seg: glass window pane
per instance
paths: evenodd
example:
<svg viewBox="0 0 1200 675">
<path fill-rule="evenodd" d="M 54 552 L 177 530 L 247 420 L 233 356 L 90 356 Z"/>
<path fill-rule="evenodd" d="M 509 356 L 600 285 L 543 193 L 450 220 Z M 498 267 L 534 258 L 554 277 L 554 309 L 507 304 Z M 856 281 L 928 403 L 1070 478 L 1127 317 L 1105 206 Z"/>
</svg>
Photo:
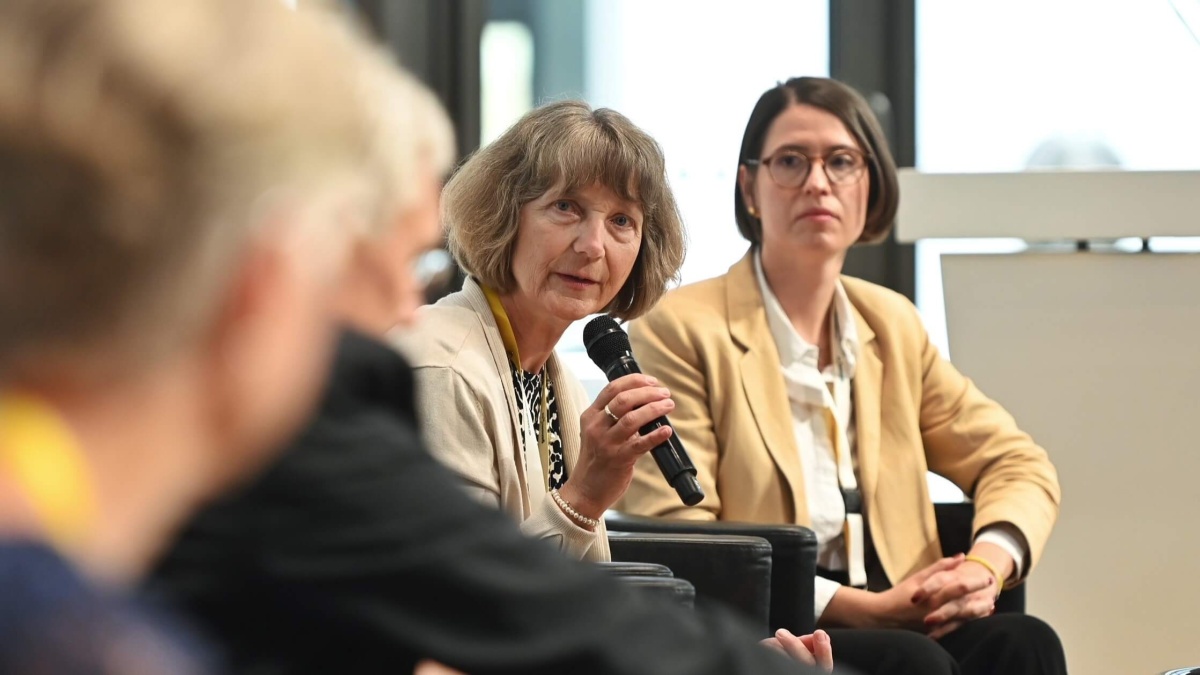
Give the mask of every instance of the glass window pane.
<svg viewBox="0 0 1200 675">
<path fill-rule="evenodd" d="M 653 136 L 664 149 L 669 176 L 688 232 L 688 251 L 680 276 L 684 284 L 720 275 L 743 255 L 748 245 L 738 232 L 733 216 L 733 193 L 742 132 L 751 111 L 762 91 L 795 75 L 828 75 L 828 5 L 824 0 L 752 0 L 698 3 L 678 0 L 588 0 L 587 97 L 592 104 L 618 109 Z M 594 394 L 603 383 L 601 371 L 590 364 L 582 350 L 571 353 L 581 342 L 583 321 L 565 334 L 560 351 L 577 362 L 576 372 L 591 378 L 584 383 Z"/>
<path fill-rule="evenodd" d="M 481 61 L 481 144 L 486 145 L 496 138 L 518 118 L 532 108 L 534 99 L 533 88 L 533 36 L 528 26 L 518 21 L 491 21 L 486 24 L 482 33 L 480 49 Z"/>
<path fill-rule="evenodd" d="M 594 106 L 615 108 L 651 134 L 664 149 L 670 179 L 687 228 L 688 252 L 682 272 L 683 284 L 723 274 L 749 247 L 737 232 L 732 212 L 737 157 L 744 125 L 760 93 L 778 82 L 798 75 L 828 75 L 828 0 L 743 0 L 739 2 L 697 2 L 685 0 L 583 0 L 583 41 L 567 38 L 578 30 L 573 2 L 538 0 L 507 0 L 492 6 L 503 15 L 489 25 L 482 46 L 484 140 L 490 140 L 538 101 L 582 96 Z M 593 394 L 603 386 L 603 376 L 582 351 L 582 320 L 571 327 L 560 341 L 559 352 Z M 583 58 L 583 82 L 571 83 L 571 66 Z M 509 23 L 512 17 L 523 17 L 532 39 L 523 38 L 519 28 Z"/>
<path fill-rule="evenodd" d="M 733 217 L 733 196 L 738 152 L 745 124 L 760 93 L 778 82 L 797 75 L 827 75 L 829 44 L 828 3 L 823 0 L 751 0 L 697 3 L 678 0 L 591 0 L 588 5 L 588 98 L 592 103 L 620 110 L 657 139 L 664 148 L 670 177 L 689 233 L 687 258 L 682 273 L 684 284 L 720 275 L 744 253 L 748 244 L 738 235 Z"/>
<path fill-rule="evenodd" d="M 1036 166 L 1118 165 L 1127 169 L 1191 169 L 1200 167 L 1200 87 L 1195 86 L 1200 65 L 1200 44 L 1171 1 L 1098 3 L 1091 0 L 1012 0 L 1002 3 L 978 3 L 949 0 L 920 0 L 917 5 L 917 102 L 918 168 L 932 172 L 1015 171 Z M 1176 6 L 1196 5 L 1195 0 L 1177 0 Z"/>
<path fill-rule="evenodd" d="M 1100 3 L 1087 0 L 1012 0 L 1002 3 L 973 3 L 950 0 L 919 0 L 917 4 L 917 167 L 925 172 L 996 172 L 1062 168 L 1119 168 L 1133 170 L 1200 169 L 1200 87 L 1194 87 L 1200 67 L 1200 0 Z M 916 267 L 917 301 L 934 343 L 948 353 L 940 269 L 942 253 L 985 253 L 1022 250 L 1019 242 L 969 239 L 918 241 Z M 1151 239 L 1150 251 L 1186 250 L 1196 242 L 1164 242 L 1158 246 Z M 1117 242 L 1115 250 L 1138 250 L 1141 246 Z"/>
</svg>

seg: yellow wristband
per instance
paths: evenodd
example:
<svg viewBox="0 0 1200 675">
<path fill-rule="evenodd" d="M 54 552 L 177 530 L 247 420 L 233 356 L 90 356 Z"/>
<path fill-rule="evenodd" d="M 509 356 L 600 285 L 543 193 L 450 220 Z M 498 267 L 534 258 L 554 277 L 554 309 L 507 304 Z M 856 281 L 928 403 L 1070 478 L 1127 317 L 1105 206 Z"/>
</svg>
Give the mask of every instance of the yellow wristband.
<svg viewBox="0 0 1200 675">
<path fill-rule="evenodd" d="M 982 557 L 971 555 L 967 555 L 963 561 L 974 562 L 986 568 L 992 575 L 996 581 L 997 585 L 996 596 L 998 598 L 1003 588 L 1004 583 L 994 565 Z"/>
</svg>

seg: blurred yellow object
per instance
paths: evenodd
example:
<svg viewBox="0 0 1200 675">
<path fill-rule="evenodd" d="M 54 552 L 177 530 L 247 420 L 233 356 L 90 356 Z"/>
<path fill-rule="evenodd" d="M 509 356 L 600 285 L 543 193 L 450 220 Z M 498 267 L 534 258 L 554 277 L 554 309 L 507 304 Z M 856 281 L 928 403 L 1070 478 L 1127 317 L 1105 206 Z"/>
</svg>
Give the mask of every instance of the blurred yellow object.
<svg viewBox="0 0 1200 675">
<path fill-rule="evenodd" d="M 0 471 L 8 474 L 29 501 L 43 529 L 53 545 L 61 551 L 70 551 L 81 544 L 91 526 L 96 510 L 95 497 L 86 461 L 71 430 L 55 410 L 33 396 L 9 393 L 0 395 Z"/>
</svg>

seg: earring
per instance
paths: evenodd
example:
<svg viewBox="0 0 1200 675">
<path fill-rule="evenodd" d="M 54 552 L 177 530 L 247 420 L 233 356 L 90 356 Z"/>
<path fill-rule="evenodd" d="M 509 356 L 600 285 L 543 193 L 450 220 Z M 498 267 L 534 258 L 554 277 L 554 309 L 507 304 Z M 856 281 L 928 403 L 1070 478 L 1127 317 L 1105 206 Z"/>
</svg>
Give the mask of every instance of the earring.
<svg viewBox="0 0 1200 675">
<path fill-rule="evenodd" d="M 758 213 L 756 209 L 752 206 L 748 206 L 747 209 L 748 212 L 751 217 L 758 218 Z"/>
</svg>

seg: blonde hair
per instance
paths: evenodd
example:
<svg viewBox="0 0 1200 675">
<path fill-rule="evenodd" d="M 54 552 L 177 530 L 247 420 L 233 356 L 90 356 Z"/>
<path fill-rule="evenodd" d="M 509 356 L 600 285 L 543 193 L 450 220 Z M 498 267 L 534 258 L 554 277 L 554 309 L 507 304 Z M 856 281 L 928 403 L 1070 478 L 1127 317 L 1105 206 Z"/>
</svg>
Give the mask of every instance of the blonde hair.
<svg viewBox="0 0 1200 675">
<path fill-rule="evenodd" d="M 355 195 L 358 211 L 371 218 L 382 197 L 368 172 L 373 130 L 350 72 L 363 62 L 367 49 L 348 27 L 332 27 L 332 15 L 287 10 L 278 0 L 6 0 L 0 4 L 0 370 L 33 372 L 46 362 L 121 364 L 164 354 L 207 324 L 242 248 L 276 206 L 286 205 L 300 215 L 285 225 L 310 228 L 305 240 L 334 242 L 338 195 Z"/>
<path fill-rule="evenodd" d="M 515 288 L 512 261 L 522 207 L 557 186 L 567 191 L 599 183 L 625 199 L 641 204 L 645 217 L 642 243 L 630 277 L 604 311 L 624 320 L 638 317 L 654 306 L 677 276 L 685 251 L 682 220 L 666 176 L 664 156 L 656 141 L 621 114 L 609 109 L 592 110 L 585 102 L 567 100 L 544 105 L 526 114 L 495 141 L 472 156 L 449 181 L 443 193 L 443 218 L 450 250 L 461 267 L 485 285 L 504 293 Z"/>
</svg>

